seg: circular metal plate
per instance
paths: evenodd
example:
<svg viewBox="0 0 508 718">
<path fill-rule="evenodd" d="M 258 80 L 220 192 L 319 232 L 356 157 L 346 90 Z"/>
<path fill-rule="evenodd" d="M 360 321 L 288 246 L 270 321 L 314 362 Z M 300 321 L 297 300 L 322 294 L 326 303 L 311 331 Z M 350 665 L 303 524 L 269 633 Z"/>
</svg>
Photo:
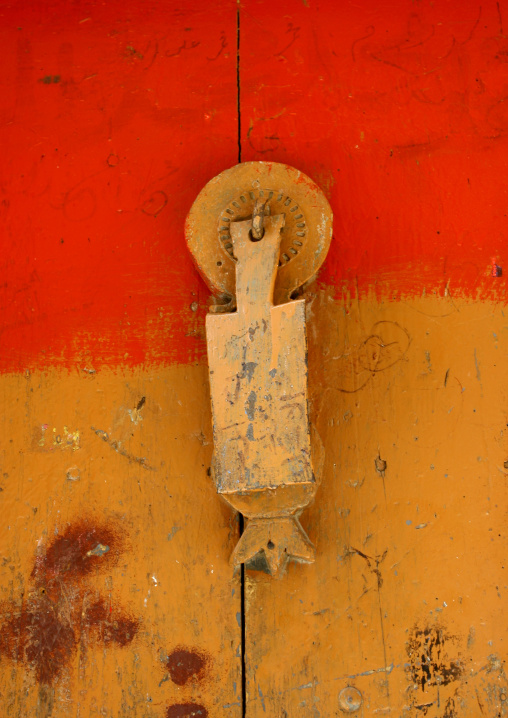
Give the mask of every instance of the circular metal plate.
<svg viewBox="0 0 508 718">
<path fill-rule="evenodd" d="M 230 296 L 235 296 L 235 261 L 231 239 L 230 228 L 232 222 L 251 218 L 256 200 L 266 201 L 266 214 L 285 214 L 285 224 L 282 234 L 279 267 L 275 284 L 274 303 L 278 304 L 288 300 L 292 292 L 314 276 L 326 257 L 332 237 L 332 213 L 329 203 L 320 189 L 312 180 L 301 172 L 287 165 L 269 162 L 245 162 L 225 171 L 214 178 L 205 186 L 196 199 L 188 215 L 185 228 L 187 243 L 200 271 L 213 291 Z"/>
</svg>

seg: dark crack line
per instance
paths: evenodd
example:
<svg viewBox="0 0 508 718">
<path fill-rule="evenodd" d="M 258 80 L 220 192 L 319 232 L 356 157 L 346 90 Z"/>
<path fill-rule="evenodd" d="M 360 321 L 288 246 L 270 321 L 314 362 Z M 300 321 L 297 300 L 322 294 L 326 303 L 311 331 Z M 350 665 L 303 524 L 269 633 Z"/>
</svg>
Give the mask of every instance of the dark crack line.
<svg viewBox="0 0 508 718">
<path fill-rule="evenodd" d="M 246 718 L 247 712 L 247 687 L 246 664 L 246 621 L 245 598 L 245 565 L 241 563 L 240 587 L 241 609 L 241 660 L 242 682 L 242 718 Z M 244 529 L 244 519 L 241 513 L 239 516 L 239 527 L 240 537 L 243 533 Z"/>
<path fill-rule="evenodd" d="M 241 99 L 240 84 L 240 0 L 237 0 L 237 15 L 236 19 L 237 21 L 236 25 L 237 35 L 236 71 L 237 87 L 237 134 L 238 156 L 238 162 L 242 163 L 241 128 L 241 108 L 240 103 Z"/>
<path fill-rule="evenodd" d="M 246 615 L 245 592 L 245 567 L 242 563 L 240 577 L 240 592 L 241 634 L 241 669 L 242 691 L 241 701 L 242 707 L 241 718 L 246 718 L 247 712 L 247 686 L 246 663 Z M 238 163 L 242 163 L 242 135 L 241 112 L 241 88 L 240 65 L 240 0 L 237 0 L 236 23 L 236 69 L 237 91 L 237 133 Z M 240 512 L 239 517 L 239 533 L 241 538 L 244 531 L 244 517 Z"/>
</svg>

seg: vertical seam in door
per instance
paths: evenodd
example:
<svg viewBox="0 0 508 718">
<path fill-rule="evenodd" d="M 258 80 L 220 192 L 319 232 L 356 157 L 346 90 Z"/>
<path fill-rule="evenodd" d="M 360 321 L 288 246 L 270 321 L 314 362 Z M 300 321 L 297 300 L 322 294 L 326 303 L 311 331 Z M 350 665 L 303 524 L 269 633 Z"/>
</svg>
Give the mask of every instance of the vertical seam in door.
<svg viewBox="0 0 508 718">
<path fill-rule="evenodd" d="M 238 156 L 239 164 L 242 160 L 241 133 L 241 118 L 240 95 L 240 0 L 237 0 L 237 13 L 236 17 L 237 21 L 237 28 L 236 67 L 237 91 L 237 134 Z"/>
<path fill-rule="evenodd" d="M 241 718 L 246 718 L 247 708 L 246 665 L 246 632 L 245 597 L 245 566 L 241 563 L 240 584 L 241 618 L 241 655 L 242 707 Z M 236 17 L 237 25 L 236 68 L 237 90 L 237 135 L 238 157 L 238 163 L 242 162 L 242 147 L 241 143 L 242 139 L 241 128 L 241 97 L 240 74 L 240 0 L 237 0 L 237 10 Z M 244 519 L 241 513 L 239 515 L 239 532 L 241 537 L 244 530 Z"/>
<path fill-rule="evenodd" d="M 246 622 L 245 599 L 245 565 L 241 563 L 240 586 L 241 612 L 241 668 L 242 690 L 242 718 L 246 718 L 247 707 L 246 662 Z M 239 526 L 240 536 L 242 535 L 244 528 L 244 520 L 241 514 L 239 516 Z"/>
</svg>

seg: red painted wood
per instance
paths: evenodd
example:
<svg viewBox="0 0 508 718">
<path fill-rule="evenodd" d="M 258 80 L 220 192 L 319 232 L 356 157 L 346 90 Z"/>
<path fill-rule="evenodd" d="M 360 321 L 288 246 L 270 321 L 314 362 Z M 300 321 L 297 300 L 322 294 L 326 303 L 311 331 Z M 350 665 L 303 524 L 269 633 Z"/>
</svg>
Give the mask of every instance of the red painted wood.
<svg viewBox="0 0 508 718">
<path fill-rule="evenodd" d="M 5 68 L 0 78 L 0 142 L 2 147 L 0 202 L 3 230 L 0 289 L 1 370 L 15 370 L 52 364 L 97 368 L 102 364 L 136 364 L 143 361 L 191 361 L 204 355 L 202 334 L 208 294 L 191 263 L 183 238 L 184 219 L 198 191 L 214 175 L 237 161 L 236 4 L 233 0 L 179 5 L 173 2 L 69 2 L 65 0 L 26 3 L 3 3 L 0 7 L 0 39 Z M 198 302 L 197 313 L 189 307 Z"/>
<path fill-rule="evenodd" d="M 236 1 L 180 3 L 170 2 L 43 2 L 0 3 L 0 37 L 7 71 L 0 78 L 0 136 L 3 152 L 0 174 L 0 211 L 3 222 L 0 288 L 1 370 L 9 371 L 53 364 L 97 369 L 102 364 L 194 361 L 204 357 L 203 330 L 208 294 L 184 246 L 183 222 L 192 201 L 208 179 L 237 161 Z M 374 287 L 381 296 L 402 296 L 423 292 L 505 297 L 505 276 L 493 276 L 506 260 L 507 191 L 507 74 L 508 41 L 503 24 L 508 2 L 452 2 L 293 0 L 282 4 L 258 0 L 243 0 L 240 9 L 242 158 L 283 161 L 302 169 L 324 187 L 335 213 L 335 242 L 319 279 L 341 290 L 364 293 Z"/>
<path fill-rule="evenodd" d="M 493 264 L 507 264 L 508 186 L 504 180 L 508 167 L 508 65 L 508 3 L 461 1 L 415 2 L 405 0 L 338 2 L 334 0 L 292 0 L 281 5 L 260 0 L 244 0 L 240 15 L 243 160 L 278 160 L 298 167 L 315 179 L 325 190 L 335 213 L 335 240 L 320 279 L 353 292 L 365 293 L 374 287 L 382 297 L 428 292 L 505 297 L 505 277 L 492 277 Z"/>
</svg>

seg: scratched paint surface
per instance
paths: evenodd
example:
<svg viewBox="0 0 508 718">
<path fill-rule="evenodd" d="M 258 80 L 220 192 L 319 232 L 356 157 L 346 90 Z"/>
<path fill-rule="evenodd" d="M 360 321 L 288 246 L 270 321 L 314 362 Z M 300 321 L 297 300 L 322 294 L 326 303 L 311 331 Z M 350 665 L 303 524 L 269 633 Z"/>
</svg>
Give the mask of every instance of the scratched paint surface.
<svg viewBox="0 0 508 718">
<path fill-rule="evenodd" d="M 249 715 L 327 716 L 339 708 L 340 691 L 352 685 L 364 696 L 359 716 L 400 715 L 452 718 L 507 715 L 506 624 L 503 617 L 508 581 L 506 519 L 508 467 L 506 357 L 508 349 L 508 322 L 502 307 L 492 303 L 426 299 L 380 305 L 376 300 L 330 302 L 329 292 L 315 293 L 309 305 L 309 386 L 312 418 L 326 446 L 324 477 L 313 506 L 302 516 L 302 523 L 317 547 L 316 563 L 310 566 L 290 565 L 285 581 L 274 582 L 266 575 L 248 572 L 246 619 Z M 449 340 L 460 334 L 459 347 Z"/>
<path fill-rule="evenodd" d="M 208 474 L 212 445 L 203 324 L 209 296 L 184 246 L 184 216 L 206 181 L 239 159 L 271 160 L 298 166 L 324 188 L 335 215 L 335 235 L 326 265 L 308 293 L 310 416 L 327 450 L 324 480 L 303 524 L 317 548 L 316 565 L 291 567 L 279 583 L 259 572 L 247 572 L 245 591 L 246 716 L 341 716 L 359 690 L 364 703 L 354 715 L 441 718 L 493 718 L 507 714 L 505 598 L 507 431 L 506 225 L 507 219 L 506 2 L 288 0 L 282 5 L 262 0 L 213 2 L 27 2 L 0 2 L 0 36 L 7 70 L 1 75 L 1 307 L 0 600 L 0 713 L 13 718 L 99 715 L 173 718 L 242 715 L 240 577 L 232 575 L 227 561 L 239 536 L 235 516 L 219 501 Z M 240 27 L 240 138 L 237 134 L 237 19 Z"/>
<path fill-rule="evenodd" d="M 207 294 L 185 249 L 183 230 L 185 216 L 199 190 L 210 177 L 236 161 L 236 15 L 228 0 L 182 8 L 175 2 L 69 2 L 29 0 L 23 4 L 0 2 L 0 38 L 9 70 L 0 76 L 2 164 L 0 171 L 0 213 L 5 232 L 1 262 L 2 343 L 10 349 L 1 355 L 0 366 L 4 371 L 53 365 L 98 367 L 102 365 L 139 364 L 145 361 L 190 362 L 206 353 L 199 332 Z M 213 143 L 201 141 L 207 134 L 213 136 Z"/>
<path fill-rule="evenodd" d="M 298 166 L 324 189 L 333 207 L 336 244 L 332 246 L 320 278 L 334 285 L 346 278 L 362 295 L 374 288 L 378 296 L 419 295 L 423 289 L 444 292 L 446 286 L 475 296 L 478 289 L 495 296 L 499 288 L 488 278 L 505 251 L 508 223 L 506 183 L 499 181 L 507 169 L 506 75 L 508 7 L 506 1 L 414 2 L 407 0 L 340 2 L 321 0 L 284 3 L 283 14 L 278 4 L 257 0 L 244 0 L 240 14 L 242 160 L 274 160 Z"/>
<path fill-rule="evenodd" d="M 34 1 L 0 4 L 0 38 L 11 71 L 0 76 L 2 160 L 0 211 L 6 229 L 1 262 L 2 339 L 10 351 L 1 353 L 0 366 L 6 371 L 46 365 L 139 365 L 146 361 L 183 362 L 205 358 L 202 331 L 207 294 L 184 247 L 182 227 L 191 204 L 206 181 L 238 161 L 236 44 L 237 4 L 234 0 L 180 6 L 175 2 L 84 2 L 76 5 L 54 0 L 50 4 Z M 290 1 L 281 7 L 266 0 L 245 0 L 240 7 L 240 140 L 242 160 L 275 160 L 299 167 L 321 185 L 333 205 L 336 239 L 321 277 L 334 286 L 346 279 L 360 291 L 396 296 L 450 288 L 474 295 L 494 291 L 488 275 L 500 265 L 506 232 L 506 184 L 498 180 L 506 171 L 506 60 L 508 45 L 503 26 L 506 2 L 425 2 L 360 0 L 356 3 Z"/>
<path fill-rule="evenodd" d="M 1 395 L 9 409 L 1 418 L 2 450 L 0 552 L 0 715 L 16 717 L 79 716 L 186 716 L 186 704 L 200 707 L 200 716 L 240 715 L 241 675 L 239 579 L 231 574 L 229 556 L 238 538 L 238 519 L 217 499 L 206 470 L 210 467 L 212 442 L 205 367 L 193 365 L 159 370 L 65 374 L 56 371 L 0 377 Z M 64 424 L 80 432 L 80 447 L 42 440 L 45 425 L 60 427 Z"/>
</svg>

